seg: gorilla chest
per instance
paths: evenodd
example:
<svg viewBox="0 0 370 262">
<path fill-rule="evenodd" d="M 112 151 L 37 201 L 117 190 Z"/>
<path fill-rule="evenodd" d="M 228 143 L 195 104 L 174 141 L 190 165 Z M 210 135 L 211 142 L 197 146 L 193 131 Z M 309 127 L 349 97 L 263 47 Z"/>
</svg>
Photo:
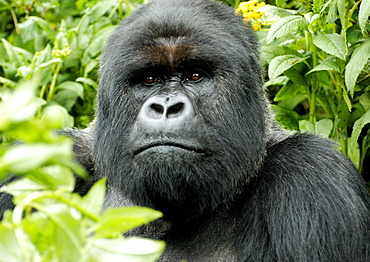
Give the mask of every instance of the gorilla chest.
<svg viewBox="0 0 370 262">
<path fill-rule="evenodd" d="M 168 225 L 167 224 L 167 229 L 163 230 L 162 235 L 157 235 L 165 226 L 158 226 L 161 222 L 151 229 L 145 234 L 149 237 L 156 238 L 166 241 L 166 248 L 164 253 L 159 261 L 185 261 L 190 262 L 194 261 L 205 262 L 229 262 L 236 261 L 240 250 L 235 244 L 236 235 L 232 223 L 229 223 L 227 227 L 224 226 L 228 223 L 223 223 L 218 219 L 212 219 L 212 221 L 206 220 L 197 221 L 189 225 L 185 224 L 181 225 Z"/>
</svg>

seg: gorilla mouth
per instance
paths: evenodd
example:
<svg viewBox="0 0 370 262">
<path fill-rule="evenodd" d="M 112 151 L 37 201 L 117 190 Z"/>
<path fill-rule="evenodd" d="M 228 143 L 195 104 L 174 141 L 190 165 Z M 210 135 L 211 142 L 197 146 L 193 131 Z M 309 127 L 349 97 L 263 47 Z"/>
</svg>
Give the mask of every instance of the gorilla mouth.
<svg viewBox="0 0 370 262">
<path fill-rule="evenodd" d="M 185 150 L 191 152 L 195 153 L 204 154 L 207 152 L 203 150 L 198 148 L 195 146 L 183 144 L 172 142 L 154 142 L 156 143 L 151 143 L 141 147 L 134 151 L 134 155 L 138 155 L 138 154 L 142 153 L 147 150 L 158 147 L 171 147 Z"/>
</svg>

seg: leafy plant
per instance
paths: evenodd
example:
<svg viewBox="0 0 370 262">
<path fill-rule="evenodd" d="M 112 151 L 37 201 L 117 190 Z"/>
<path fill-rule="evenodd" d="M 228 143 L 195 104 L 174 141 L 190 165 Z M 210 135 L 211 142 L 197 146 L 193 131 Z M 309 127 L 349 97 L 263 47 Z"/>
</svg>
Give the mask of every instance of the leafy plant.
<svg viewBox="0 0 370 262">
<path fill-rule="evenodd" d="M 45 100 L 44 109 L 50 106 L 59 107 L 61 112 L 67 110 L 70 120 L 66 125 L 71 126 L 86 127 L 94 118 L 95 98 L 97 84 L 99 57 L 105 40 L 120 20 L 131 12 L 141 1 L 114 0 L 94 1 L 79 0 L 57 1 L 15 1 L 9 2 L 1 0 L 0 5 L 0 33 L 3 37 L 0 44 L 0 83 L 3 88 L 14 88 L 19 80 L 31 78 L 37 70 L 42 72 L 42 78 L 36 91 L 40 98 Z M 13 23 L 9 28 L 9 22 Z"/>
<path fill-rule="evenodd" d="M 34 77 L 27 82 L 23 81 L 15 90 L 2 90 L 0 106 L 0 130 L 4 141 L 0 148 L 0 177 L 4 178 L 9 174 L 23 175 L 20 178 L 2 187 L 0 191 L 13 195 L 15 208 L 5 212 L 4 217 L 0 224 L 0 261 L 87 261 L 156 261 L 164 250 L 165 243 L 158 241 L 153 241 L 135 237 L 125 238 L 122 233 L 161 217 L 161 213 L 144 207 L 109 208 L 103 211 L 103 205 L 105 194 L 105 179 L 98 181 L 84 197 L 72 192 L 75 185 L 75 173 L 86 178 L 86 172 L 73 160 L 72 143 L 69 139 L 55 133 L 52 128 L 63 126 L 64 118 L 50 118 L 42 116 L 35 117 L 44 101 L 34 95 L 41 78 L 41 73 L 37 73 Z M 22 143 L 14 142 L 14 138 L 21 139 Z"/>
<path fill-rule="evenodd" d="M 277 119 L 285 128 L 295 130 L 308 131 L 332 138 L 340 143 L 342 152 L 350 157 L 359 169 L 363 171 L 365 159 L 369 154 L 369 147 L 370 133 L 369 129 L 370 117 L 370 91 L 369 87 L 370 79 L 370 25 L 369 21 L 370 11 L 370 0 L 364 0 L 355 2 L 350 0 L 313 0 L 310 12 L 303 13 L 270 5 L 263 6 L 258 10 L 265 14 L 258 20 L 262 27 L 259 35 L 261 39 L 263 60 L 268 69 L 268 79 L 266 86 L 272 95 L 274 103 L 273 109 Z M 278 1 L 279 5 L 285 1 Z"/>
</svg>

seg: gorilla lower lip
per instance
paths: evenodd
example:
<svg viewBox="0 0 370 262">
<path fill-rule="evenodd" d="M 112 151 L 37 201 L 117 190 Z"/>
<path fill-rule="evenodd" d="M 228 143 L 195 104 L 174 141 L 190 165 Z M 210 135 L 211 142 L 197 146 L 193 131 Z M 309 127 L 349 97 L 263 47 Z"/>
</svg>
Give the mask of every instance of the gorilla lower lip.
<svg viewBox="0 0 370 262">
<path fill-rule="evenodd" d="M 200 149 L 186 145 L 173 143 L 156 143 L 154 144 L 150 144 L 140 148 L 134 152 L 134 155 L 137 155 L 147 150 L 152 149 L 158 147 L 169 147 L 174 148 L 181 149 L 192 152 L 197 153 L 206 153 L 206 152 Z"/>
</svg>

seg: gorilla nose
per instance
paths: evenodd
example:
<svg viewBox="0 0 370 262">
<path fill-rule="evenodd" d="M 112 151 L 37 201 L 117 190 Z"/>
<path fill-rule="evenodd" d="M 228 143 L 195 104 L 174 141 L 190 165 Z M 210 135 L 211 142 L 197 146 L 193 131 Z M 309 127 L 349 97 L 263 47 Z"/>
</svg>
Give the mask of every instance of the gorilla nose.
<svg viewBox="0 0 370 262">
<path fill-rule="evenodd" d="M 190 100 L 185 94 L 181 93 L 176 93 L 174 94 L 156 95 L 147 100 L 144 104 L 139 114 L 139 118 L 138 120 L 152 126 L 157 124 L 158 125 L 169 125 L 173 127 L 173 125 L 179 125 L 184 124 L 188 121 L 194 118 L 195 114 L 193 106 Z"/>
</svg>

